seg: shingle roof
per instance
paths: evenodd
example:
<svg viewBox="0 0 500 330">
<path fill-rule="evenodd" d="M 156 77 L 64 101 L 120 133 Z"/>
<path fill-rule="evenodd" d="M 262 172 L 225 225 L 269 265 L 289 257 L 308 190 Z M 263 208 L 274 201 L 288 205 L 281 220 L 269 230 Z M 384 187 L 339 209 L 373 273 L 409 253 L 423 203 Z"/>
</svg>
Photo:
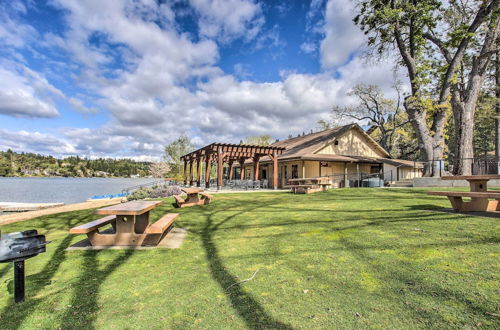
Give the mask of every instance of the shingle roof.
<svg viewBox="0 0 500 330">
<path fill-rule="evenodd" d="M 357 129 L 366 135 L 374 144 L 378 148 L 388 155 L 387 152 L 365 133 L 363 129 L 356 124 L 350 124 L 313 133 L 273 143 L 271 146 L 276 147 L 284 147 L 286 150 L 277 158 L 281 160 L 297 158 L 303 159 L 307 158 L 309 159 L 332 158 L 331 160 L 346 161 L 359 161 L 361 159 L 347 155 L 335 155 L 335 160 L 331 157 L 334 155 L 318 155 L 313 153 L 335 138 L 339 137 L 353 128 Z M 270 160 L 269 157 L 264 157 L 260 160 L 265 161 Z"/>
</svg>

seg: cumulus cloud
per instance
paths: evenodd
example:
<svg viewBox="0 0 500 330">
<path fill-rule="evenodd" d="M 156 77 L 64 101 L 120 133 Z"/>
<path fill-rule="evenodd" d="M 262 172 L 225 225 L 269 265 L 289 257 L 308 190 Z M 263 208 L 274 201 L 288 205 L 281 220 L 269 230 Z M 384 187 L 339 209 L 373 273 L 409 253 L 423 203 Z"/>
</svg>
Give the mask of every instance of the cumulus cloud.
<svg viewBox="0 0 500 330">
<path fill-rule="evenodd" d="M 54 94 L 58 96 L 63 96 L 62 92 L 47 82 L 47 80 L 37 73 L 24 67 L 19 71 L 10 70 L 2 67 L 0 63 L 0 114 L 16 117 L 23 117 L 38 118 L 42 117 L 49 118 L 58 116 L 59 113 L 47 94 Z"/>
<path fill-rule="evenodd" d="M 74 109 L 82 113 L 87 114 L 94 114 L 100 111 L 98 109 L 94 107 L 87 107 L 82 100 L 77 98 L 72 97 L 68 99 L 68 101 L 72 106 Z"/>
<path fill-rule="evenodd" d="M 29 152 L 56 155 L 71 155 L 76 153 L 76 151 L 72 144 L 69 143 L 52 135 L 38 132 L 19 131 L 15 131 L 0 129 L 0 150 L 4 150 L 11 149 L 17 151 Z"/>
<path fill-rule="evenodd" d="M 210 38 L 214 38 L 223 42 L 227 42 L 240 37 L 250 40 L 254 39 L 261 29 L 265 21 L 260 5 L 250 0 L 190 0 L 190 4 L 194 9 L 199 17 L 198 22 L 200 35 Z"/>
<path fill-rule="evenodd" d="M 360 82 L 380 84 L 384 90 L 389 90 L 392 83 L 386 75 L 393 68 L 388 64 L 370 65 L 357 58 L 345 63 L 359 48 L 355 29 L 349 18 L 334 12 L 345 6 L 352 9 L 349 0 L 329 1 L 324 16 L 324 1 L 319 0 L 311 2 L 310 29 L 315 34 L 319 25 L 326 35 L 319 50 L 324 71 L 316 74 L 284 72 L 279 80 L 266 82 L 250 81 L 252 68 L 243 63 L 234 64 L 234 76 L 219 68 L 219 44 L 241 37 L 245 41 L 251 40 L 256 48 L 283 47 L 279 25 L 265 30 L 262 10 L 257 2 L 244 0 L 218 1 L 194 0 L 190 2 L 197 14 L 200 36 L 183 33 L 175 22 L 177 13 L 167 4 L 150 1 L 52 0 L 54 4 L 63 11 L 67 26 L 63 34 L 46 34 L 43 38 L 44 46 L 60 49 L 70 54 L 71 78 L 82 92 L 66 99 L 74 110 L 84 113 L 97 113 L 95 116 L 110 115 L 100 127 L 88 128 L 65 127 L 54 134 L 2 131 L 0 149 L 10 146 L 17 150 L 45 152 L 60 155 L 74 153 L 90 157 L 115 156 L 142 159 L 158 159 L 163 152 L 163 146 L 177 138 L 181 134 L 187 134 L 196 146 L 217 142 L 236 142 L 250 135 L 269 134 L 278 139 L 313 129 L 317 120 L 326 117 L 334 105 L 348 105 L 353 101 L 347 94 L 351 87 Z M 58 116 L 52 101 L 53 97 L 66 98 L 41 73 L 27 69 L 10 71 L 0 64 L 0 78 L 0 100 L 0 113 L 9 112 L 10 116 L 45 117 Z M 17 107 L 1 108 L 9 102 L 2 101 L 2 93 L 15 90 L 20 96 L 16 95 Z M 318 52 L 319 42 L 305 41 L 301 47 L 304 53 Z M 330 70 L 334 66 L 337 70 L 333 76 Z"/>
<path fill-rule="evenodd" d="M 359 28 L 352 21 L 354 14 L 354 9 L 355 3 L 350 0 L 329 0 L 326 5 L 325 22 L 324 29 L 325 37 L 322 41 L 320 47 L 321 59 L 321 63 L 324 68 L 330 68 L 345 65 L 356 52 L 360 51 L 366 41 L 364 35 Z"/>
</svg>

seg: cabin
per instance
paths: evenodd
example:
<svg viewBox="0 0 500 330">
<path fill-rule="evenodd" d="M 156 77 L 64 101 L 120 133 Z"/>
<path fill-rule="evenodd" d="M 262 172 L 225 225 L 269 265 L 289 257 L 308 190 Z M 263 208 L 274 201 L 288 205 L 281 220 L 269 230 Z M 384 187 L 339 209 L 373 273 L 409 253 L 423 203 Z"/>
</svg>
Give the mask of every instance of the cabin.
<svg viewBox="0 0 500 330">
<path fill-rule="evenodd" d="M 383 148 L 356 123 L 275 142 L 269 146 L 274 147 L 280 147 L 285 149 L 282 154 L 278 156 L 278 187 L 284 187 L 289 179 L 330 176 L 333 186 L 340 187 L 347 187 L 355 181 L 359 185 L 359 180 L 377 174 L 388 182 L 393 182 L 422 176 L 423 165 L 418 162 L 396 159 L 392 159 L 387 151 Z M 270 157 L 262 157 L 259 161 L 259 172 L 258 179 L 273 181 L 273 165 Z M 243 163 L 244 179 L 252 179 L 256 177 L 254 172 L 255 167 L 250 159 Z M 240 178 L 240 165 L 236 165 L 232 179 Z"/>
<path fill-rule="evenodd" d="M 392 159 L 387 151 L 383 148 L 356 123 L 312 133 L 276 142 L 268 146 L 241 145 L 235 144 L 213 143 L 181 157 L 184 162 L 184 180 L 186 184 L 201 186 L 203 176 L 206 188 L 210 187 L 210 174 L 212 164 L 216 164 L 217 182 L 217 189 L 221 188 L 224 182 L 235 180 L 267 180 L 272 188 L 281 188 L 287 185 L 289 179 L 324 177 L 329 177 L 333 187 L 346 187 L 361 186 L 368 182 L 371 177 L 383 178 L 387 182 L 393 182 L 422 176 L 422 164 L 406 160 Z"/>
</svg>

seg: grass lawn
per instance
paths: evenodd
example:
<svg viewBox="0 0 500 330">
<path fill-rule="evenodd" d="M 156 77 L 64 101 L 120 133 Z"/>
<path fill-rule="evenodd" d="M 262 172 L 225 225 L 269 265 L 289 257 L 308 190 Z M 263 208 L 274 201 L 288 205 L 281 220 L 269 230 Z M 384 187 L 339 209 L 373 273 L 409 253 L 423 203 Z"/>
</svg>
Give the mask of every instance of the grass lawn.
<svg viewBox="0 0 500 330">
<path fill-rule="evenodd" d="M 180 249 L 145 250 L 65 251 L 67 247 L 84 237 L 67 234 L 69 228 L 97 217 L 92 210 L 53 215 L 4 226 L 1 231 L 10 232 L 36 228 L 51 241 L 47 252 L 27 261 L 26 302 L 13 305 L 12 264 L 0 264 L 0 329 L 77 328 L 143 329 L 188 328 L 456 328 L 482 327 L 500 328 L 500 268 L 500 219 L 440 212 L 431 210 L 451 206 L 445 197 L 427 196 L 422 189 L 337 189 L 323 193 L 296 195 L 285 193 L 216 194 L 212 205 L 173 210 L 171 197 L 151 214 L 154 220 L 166 212 L 178 212 L 182 215 L 175 225 L 189 229 L 187 237 Z M 254 275 L 253 280 L 235 284 Z"/>
</svg>

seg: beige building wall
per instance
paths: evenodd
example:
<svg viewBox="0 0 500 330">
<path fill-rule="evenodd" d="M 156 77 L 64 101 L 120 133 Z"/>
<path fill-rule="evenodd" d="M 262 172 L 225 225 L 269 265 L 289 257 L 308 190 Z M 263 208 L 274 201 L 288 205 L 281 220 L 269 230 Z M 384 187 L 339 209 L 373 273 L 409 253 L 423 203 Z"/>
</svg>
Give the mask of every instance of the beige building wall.
<svg viewBox="0 0 500 330">
<path fill-rule="evenodd" d="M 422 173 L 421 169 L 407 166 L 403 166 L 405 167 L 399 167 L 399 180 L 410 179 L 412 179 L 418 177 L 422 177 Z M 383 166 L 384 174 L 384 180 L 389 181 L 397 181 L 398 179 L 398 169 L 396 166 L 388 164 L 384 164 Z M 392 177 L 391 175 L 392 172 Z"/>
<path fill-rule="evenodd" d="M 357 156 L 374 157 L 385 157 L 387 156 L 372 143 L 361 133 L 355 129 L 351 129 L 343 135 L 332 142 L 315 153 L 318 154 L 345 155 Z"/>
</svg>

